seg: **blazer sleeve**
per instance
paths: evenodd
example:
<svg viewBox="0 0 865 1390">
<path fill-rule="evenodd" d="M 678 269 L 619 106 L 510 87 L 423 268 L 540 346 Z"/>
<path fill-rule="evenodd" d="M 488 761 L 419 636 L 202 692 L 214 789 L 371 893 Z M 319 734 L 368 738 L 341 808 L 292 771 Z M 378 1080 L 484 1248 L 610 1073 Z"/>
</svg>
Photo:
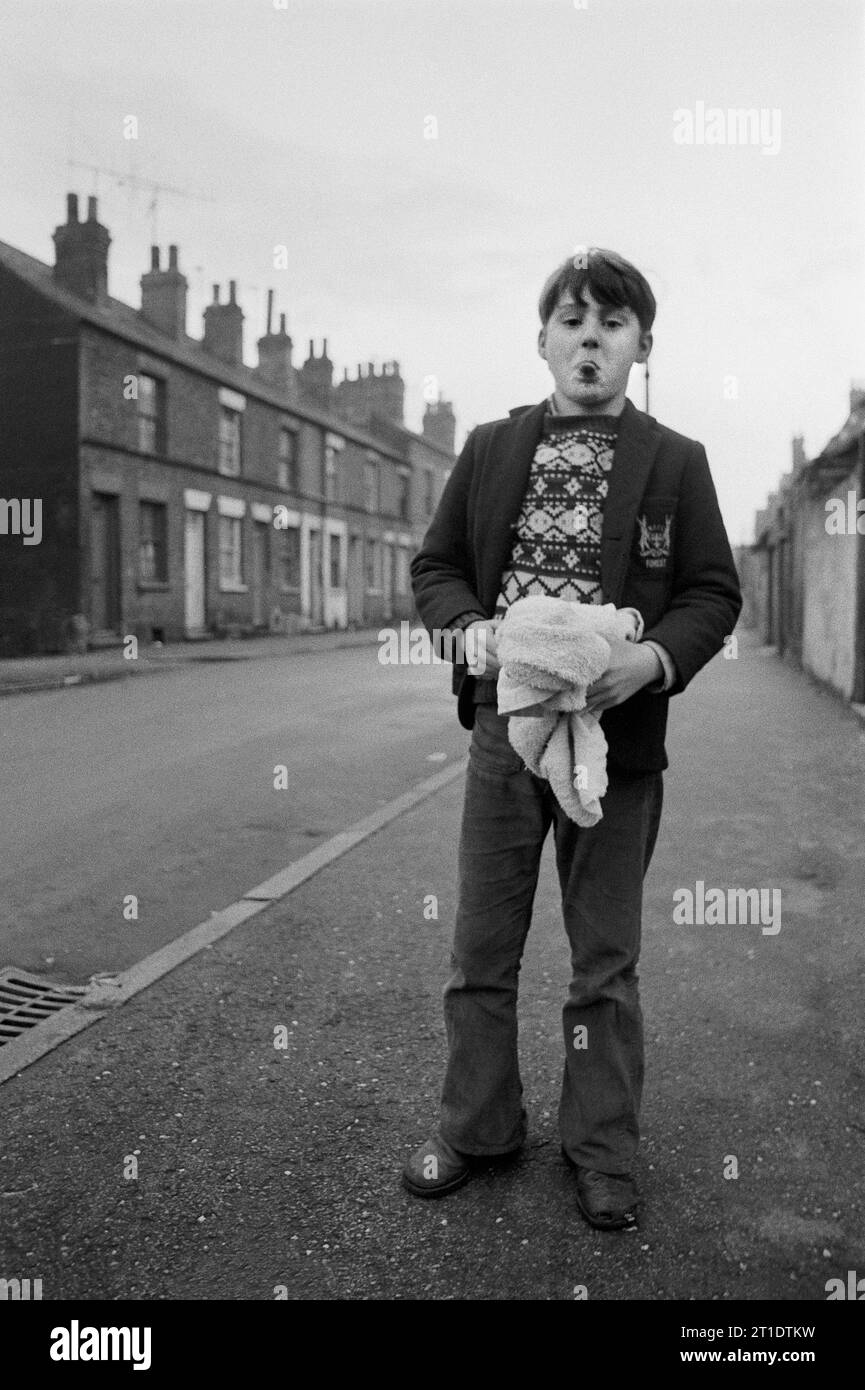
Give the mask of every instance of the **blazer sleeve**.
<svg viewBox="0 0 865 1390">
<path fill-rule="evenodd" d="M 456 619 L 470 611 L 480 615 L 486 612 L 475 591 L 476 578 L 474 561 L 468 544 L 471 485 L 477 461 L 477 427 L 468 436 L 449 478 L 420 548 L 411 561 L 410 570 L 414 599 L 420 619 L 428 631 L 449 629 Z"/>
<path fill-rule="evenodd" d="M 732 633 L 742 607 L 742 598 L 738 575 L 719 506 L 705 451 L 701 444 L 695 444 L 694 453 L 684 469 L 677 512 L 673 585 L 671 603 L 658 622 L 644 633 L 643 641 L 654 640 L 666 648 L 675 663 L 676 677 L 668 691 L 670 695 L 681 693 L 696 674 L 723 646 L 725 637 Z"/>
</svg>

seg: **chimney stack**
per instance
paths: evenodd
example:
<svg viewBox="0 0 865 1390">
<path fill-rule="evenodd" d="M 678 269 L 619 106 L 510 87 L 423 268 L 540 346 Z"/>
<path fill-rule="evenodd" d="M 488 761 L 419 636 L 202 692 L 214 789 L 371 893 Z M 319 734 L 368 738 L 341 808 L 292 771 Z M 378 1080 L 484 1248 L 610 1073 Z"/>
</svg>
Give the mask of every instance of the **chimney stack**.
<svg viewBox="0 0 865 1390">
<path fill-rule="evenodd" d="M 426 439 L 453 454 L 455 441 L 455 419 L 451 403 L 440 399 L 434 402 L 427 402 L 422 424 L 422 434 Z"/>
<path fill-rule="evenodd" d="M 806 458 L 804 446 L 804 436 L 800 434 L 792 437 L 792 458 L 793 472 L 794 476 L 799 469 L 806 463 Z"/>
<path fill-rule="evenodd" d="M 850 410 L 851 414 L 865 408 L 865 386 L 862 382 L 852 381 L 850 389 Z"/>
<path fill-rule="evenodd" d="M 261 378 L 277 389 L 286 393 L 295 402 L 299 396 L 296 374 L 292 364 L 292 340 L 286 330 L 286 317 L 284 313 L 280 314 L 278 332 L 272 331 L 274 294 L 273 290 L 268 290 L 266 332 L 257 342 L 259 360 L 257 370 Z"/>
<path fill-rule="evenodd" d="M 236 300 L 236 282 L 232 279 L 229 283 L 229 301 L 224 304 L 220 303 L 218 283 L 213 285 L 213 302 L 205 308 L 203 346 L 215 356 L 232 365 L 242 365 L 243 312 Z"/>
<path fill-rule="evenodd" d="M 108 251 L 111 239 L 108 229 L 98 222 L 96 197 L 88 197 L 88 215 L 86 223 L 79 221 L 77 194 L 71 193 L 67 195 L 67 221 L 56 228 L 53 234 L 55 249 L 54 279 L 64 288 L 95 303 L 107 295 Z"/>
<path fill-rule="evenodd" d="M 400 425 L 404 424 L 404 399 L 405 387 L 396 361 L 385 362 L 377 374 L 374 362 L 366 363 L 366 374 L 363 364 L 358 364 L 356 379 L 350 379 L 347 374 L 335 389 L 335 404 L 338 412 L 345 421 L 366 429 L 371 428 L 371 419 L 375 415 Z"/>
<path fill-rule="evenodd" d="M 333 403 L 333 364 L 327 355 L 327 338 L 322 342 L 322 352 L 319 357 L 315 357 L 314 340 L 309 339 L 309 354 L 300 371 L 301 388 L 304 396 L 311 405 L 323 412 L 331 411 Z"/>
<path fill-rule="evenodd" d="M 158 246 L 151 246 L 151 269 L 140 278 L 142 296 L 141 314 L 148 322 L 171 338 L 177 340 L 186 336 L 186 318 L 188 281 L 178 268 L 178 250 L 176 245 L 170 245 L 168 267 L 160 270 L 160 251 Z"/>
</svg>

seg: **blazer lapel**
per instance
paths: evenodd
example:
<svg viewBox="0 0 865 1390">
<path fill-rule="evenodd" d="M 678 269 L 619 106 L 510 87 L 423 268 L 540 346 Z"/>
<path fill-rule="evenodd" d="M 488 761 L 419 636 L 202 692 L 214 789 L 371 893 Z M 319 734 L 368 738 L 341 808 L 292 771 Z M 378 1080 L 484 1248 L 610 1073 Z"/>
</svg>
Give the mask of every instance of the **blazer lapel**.
<svg viewBox="0 0 865 1390">
<path fill-rule="evenodd" d="M 511 412 L 516 418 L 506 426 L 496 446 L 488 488 L 483 496 L 476 519 L 476 533 L 481 541 L 479 549 L 483 557 L 483 570 L 480 597 L 489 612 L 493 610 L 500 590 L 502 574 L 510 558 L 514 533 L 527 486 L 532 461 L 542 433 L 546 400 L 537 405 Z"/>
<path fill-rule="evenodd" d="M 661 437 L 653 418 L 637 410 L 630 401 L 626 400 L 620 423 L 603 514 L 601 546 L 601 577 L 603 601 L 618 604 L 624 582 L 631 539 L 637 511 L 644 492 Z"/>
</svg>

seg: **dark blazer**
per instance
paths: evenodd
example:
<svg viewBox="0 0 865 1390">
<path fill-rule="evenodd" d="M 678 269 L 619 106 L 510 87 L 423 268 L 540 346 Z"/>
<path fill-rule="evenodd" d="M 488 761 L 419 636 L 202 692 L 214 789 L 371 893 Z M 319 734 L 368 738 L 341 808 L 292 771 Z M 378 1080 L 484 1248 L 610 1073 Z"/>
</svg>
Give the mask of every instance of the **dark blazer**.
<svg viewBox="0 0 865 1390">
<path fill-rule="evenodd" d="M 612 765 L 631 771 L 658 771 L 668 767 L 665 739 L 669 695 L 679 694 L 733 631 L 742 603 L 739 581 L 703 446 L 661 425 L 626 401 L 620 422 L 602 522 L 601 573 L 603 602 L 638 608 L 645 620 L 644 638 L 656 639 L 671 654 L 678 675 L 668 693 L 641 691 L 601 716 Z M 493 616 L 547 405 L 546 401 L 511 411 L 509 418 L 482 424 L 471 431 L 453 469 L 422 544 L 410 565 L 417 612 L 428 631 L 446 630 L 458 616 L 470 610 Z M 460 723 L 470 729 L 474 724 L 473 678 L 462 663 L 452 672 Z"/>
</svg>

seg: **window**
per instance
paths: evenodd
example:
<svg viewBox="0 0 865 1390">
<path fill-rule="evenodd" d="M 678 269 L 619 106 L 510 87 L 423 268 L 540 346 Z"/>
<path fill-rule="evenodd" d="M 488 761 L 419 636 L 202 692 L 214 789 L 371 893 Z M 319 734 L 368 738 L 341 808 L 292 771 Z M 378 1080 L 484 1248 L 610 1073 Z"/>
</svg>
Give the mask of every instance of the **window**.
<svg viewBox="0 0 865 1390">
<path fill-rule="evenodd" d="M 378 461 L 372 456 L 368 456 L 364 466 L 363 474 L 364 496 L 364 509 L 370 513 L 377 513 L 379 509 L 379 474 Z"/>
<path fill-rule="evenodd" d="M 299 527 L 294 526 L 286 528 L 282 533 L 282 546 L 280 558 L 281 570 L 281 586 L 283 590 L 299 591 L 301 586 L 300 535 Z"/>
<path fill-rule="evenodd" d="M 142 582 L 153 583 L 168 583 L 167 565 L 167 506 L 163 502 L 141 501 L 139 505 L 139 578 Z"/>
<path fill-rule="evenodd" d="M 368 539 L 366 543 L 366 558 L 365 562 L 366 580 L 366 587 L 368 591 L 380 590 L 382 582 L 381 557 L 381 546 L 378 540 Z"/>
<path fill-rule="evenodd" d="M 330 551 L 330 588 L 335 589 L 345 589 L 345 577 L 343 573 L 342 552 L 342 537 L 331 535 L 329 539 Z"/>
<path fill-rule="evenodd" d="M 425 476 L 425 511 L 427 515 L 431 515 L 435 509 L 435 475 L 433 470 L 427 470 Z"/>
<path fill-rule="evenodd" d="M 395 589 L 398 594 L 403 595 L 407 593 L 409 588 L 409 551 L 401 545 L 396 551 L 396 578 Z"/>
<path fill-rule="evenodd" d="M 218 468 L 221 473 L 231 476 L 239 476 L 241 469 L 241 412 L 222 404 L 220 408 Z"/>
<path fill-rule="evenodd" d="M 328 432 L 324 438 L 323 471 L 323 494 L 326 500 L 333 501 L 339 500 L 339 455 L 346 443 L 340 435 Z"/>
<path fill-rule="evenodd" d="M 238 517 L 219 515 L 219 573 L 221 586 L 231 588 L 240 587 L 243 583 L 242 548 L 242 519 Z"/>
<path fill-rule="evenodd" d="M 138 447 L 142 452 L 150 454 L 165 454 L 165 381 L 139 372 L 137 379 L 138 403 Z"/>
<path fill-rule="evenodd" d="M 405 520 L 409 520 L 409 498 L 410 476 L 408 471 L 400 469 L 397 476 L 397 513 L 400 519 Z"/>
<path fill-rule="evenodd" d="M 338 481 L 337 473 L 338 463 L 338 448 L 333 444 L 327 441 L 324 452 L 324 495 L 326 500 L 337 501 Z"/>
<path fill-rule="evenodd" d="M 277 466 L 279 487 L 294 492 L 298 492 L 297 459 L 297 440 L 296 431 L 286 426 L 282 426 L 279 433 L 278 460 Z"/>
</svg>

